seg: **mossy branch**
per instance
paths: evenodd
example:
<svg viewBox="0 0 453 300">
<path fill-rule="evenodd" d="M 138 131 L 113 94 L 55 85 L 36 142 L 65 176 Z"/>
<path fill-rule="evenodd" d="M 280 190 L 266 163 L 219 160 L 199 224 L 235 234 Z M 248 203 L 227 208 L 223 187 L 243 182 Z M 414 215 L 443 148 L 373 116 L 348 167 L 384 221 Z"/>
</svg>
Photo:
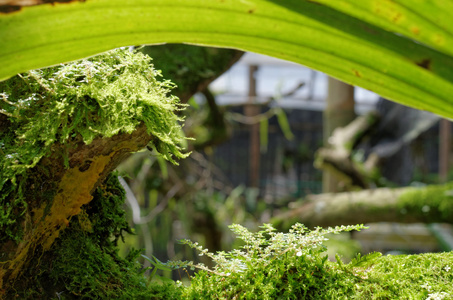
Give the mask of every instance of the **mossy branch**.
<svg viewBox="0 0 453 300">
<path fill-rule="evenodd" d="M 276 215 L 273 219 L 273 223 L 281 223 L 290 224 L 294 222 L 303 220 L 307 226 L 331 226 L 335 224 L 347 224 L 381 222 L 389 222 L 412 223 L 418 222 L 427 223 L 452 223 L 453 217 L 453 206 L 452 197 L 453 183 L 442 185 L 434 185 L 418 187 L 390 188 L 381 188 L 370 190 L 332 194 L 311 195 L 304 199 L 291 205 L 289 210 Z"/>
<path fill-rule="evenodd" d="M 91 202 L 93 193 L 111 171 L 128 155 L 141 149 L 152 141 L 162 156 L 176 164 L 174 157 L 181 158 L 189 155 L 183 153 L 185 138 L 181 129 L 181 120 L 176 113 L 185 107 L 170 92 L 173 85 L 167 81 L 157 81 L 160 73 L 153 69 L 150 58 L 140 53 L 133 54 L 127 50 L 118 49 L 90 59 L 22 74 L 0 84 L 1 97 L 0 110 L 5 112 L 0 119 L 0 151 L 6 155 L 0 156 L 0 250 L 3 255 L 0 260 L 0 295 L 20 274 L 33 258 L 50 249 L 55 240 L 68 225 L 71 218 L 81 212 L 81 206 Z"/>
</svg>

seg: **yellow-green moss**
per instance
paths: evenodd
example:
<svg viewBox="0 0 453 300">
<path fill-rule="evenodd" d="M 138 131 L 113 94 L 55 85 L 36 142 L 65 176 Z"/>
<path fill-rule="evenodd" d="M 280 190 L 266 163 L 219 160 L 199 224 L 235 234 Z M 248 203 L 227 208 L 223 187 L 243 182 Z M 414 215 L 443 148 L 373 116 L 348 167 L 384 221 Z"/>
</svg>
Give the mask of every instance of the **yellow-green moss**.
<svg viewBox="0 0 453 300">
<path fill-rule="evenodd" d="M 300 231 L 300 224 L 286 233 L 275 233 L 266 229 L 271 228 L 267 225 L 263 226 L 265 230 L 255 233 L 251 233 L 238 225 L 231 226 L 246 244 L 242 247 L 228 252 L 210 253 L 194 242 L 185 242 L 205 256 L 212 258 L 217 265 L 210 270 L 204 266 L 194 264 L 190 262 L 176 262 L 168 264 L 203 269 L 191 279 L 190 286 L 183 288 L 183 299 L 298 299 L 424 299 L 453 299 L 453 252 L 415 255 L 381 256 L 378 252 L 365 256 L 357 256 L 346 266 L 338 256 L 336 262 L 327 261 L 324 247 L 320 246 L 326 233 L 350 230 L 354 227 L 345 228 L 309 231 Z"/>
<path fill-rule="evenodd" d="M 354 269 L 361 280 L 359 280 L 351 294 L 345 296 L 349 299 L 453 299 L 453 287 L 451 283 L 453 282 L 453 252 L 445 253 L 432 253 L 416 255 L 389 255 L 381 257 L 371 267 L 363 269 L 359 268 Z"/>
<path fill-rule="evenodd" d="M 181 151 L 185 141 L 181 128 L 180 119 L 175 113 L 185 107 L 179 103 L 177 98 L 169 94 L 174 85 L 168 81 L 159 81 L 160 72 L 153 69 L 150 58 L 140 53 L 132 53 L 127 50 L 117 49 L 89 59 L 21 74 L 0 83 L 0 110 L 2 127 L 0 133 L 0 243 L 9 240 L 19 241 L 23 235 L 17 229 L 27 207 L 24 195 L 29 170 L 37 165 L 40 160 L 48 154 L 53 144 L 58 143 L 66 146 L 79 137 L 88 145 L 96 137 L 110 137 L 119 133 L 131 133 L 141 122 L 145 123 L 148 133 L 154 136 L 153 142 L 162 156 L 175 163 L 174 157 L 186 157 Z M 62 217 L 60 221 L 64 223 L 66 218 Z M 45 173 L 49 170 L 39 170 Z"/>
</svg>

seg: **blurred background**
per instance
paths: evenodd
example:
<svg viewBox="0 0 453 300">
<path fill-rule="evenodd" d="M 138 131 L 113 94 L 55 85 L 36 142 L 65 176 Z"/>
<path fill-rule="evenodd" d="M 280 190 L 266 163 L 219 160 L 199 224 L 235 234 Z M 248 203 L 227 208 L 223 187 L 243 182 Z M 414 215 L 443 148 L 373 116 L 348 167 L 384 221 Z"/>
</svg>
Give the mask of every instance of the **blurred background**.
<svg viewBox="0 0 453 300">
<path fill-rule="evenodd" d="M 233 249 L 238 243 L 227 227 L 235 222 L 255 231 L 263 223 L 271 222 L 285 232 L 290 224 L 278 220 L 316 194 L 350 192 L 390 187 L 420 186 L 447 182 L 453 175 L 448 171 L 451 164 L 451 123 L 436 116 L 390 102 L 369 91 L 347 85 L 318 72 L 299 65 L 260 55 L 225 49 L 202 48 L 185 45 L 164 45 L 139 48 L 154 59 L 155 68 L 162 70 L 163 78 L 172 80 L 177 86 L 175 93 L 188 107 L 182 113 L 185 118 L 185 135 L 196 140 L 188 140 L 188 149 L 192 154 L 176 166 L 159 157 L 152 147 L 133 155 L 119 167 L 120 179 L 127 192 L 126 212 L 136 235 L 129 235 L 121 247 L 125 254 L 132 248 L 142 249 L 145 255 L 162 260 L 201 260 L 192 249 L 178 244 L 178 240 L 187 238 L 200 243 L 213 252 Z M 396 220 L 369 224 L 370 229 L 360 232 L 332 237 L 327 243 L 330 255 L 339 252 L 346 261 L 359 252 L 410 253 L 449 251 L 453 247 L 451 226 L 447 224 L 400 224 Z M 308 223 L 310 227 L 327 225 L 296 218 L 290 222 Z M 335 133 L 336 128 L 349 128 L 344 131 Z M 180 275 L 172 274 L 178 280 Z"/>
</svg>

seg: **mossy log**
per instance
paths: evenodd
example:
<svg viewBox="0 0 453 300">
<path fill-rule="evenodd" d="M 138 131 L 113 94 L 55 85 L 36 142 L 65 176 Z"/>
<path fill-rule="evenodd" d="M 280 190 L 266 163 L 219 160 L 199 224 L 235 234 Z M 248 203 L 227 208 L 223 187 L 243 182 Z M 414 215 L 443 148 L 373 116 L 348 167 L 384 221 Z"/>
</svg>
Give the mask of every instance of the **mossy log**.
<svg viewBox="0 0 453 300">
<path fill-rule="evenodd" d="M 424 223 L 453 223 L 453 183 L 444 185 L 433 185 L 421 187 L 387 188 L 330 194 L 311 195 L 299 202 L 291 203 L 288 211 L 280 213 L 273 218 L 273 223 L 279 223 L 290 224 L 296 222 L 300 222 L 308 226 L 330 226 L 377 222 Z"/>
</svg>

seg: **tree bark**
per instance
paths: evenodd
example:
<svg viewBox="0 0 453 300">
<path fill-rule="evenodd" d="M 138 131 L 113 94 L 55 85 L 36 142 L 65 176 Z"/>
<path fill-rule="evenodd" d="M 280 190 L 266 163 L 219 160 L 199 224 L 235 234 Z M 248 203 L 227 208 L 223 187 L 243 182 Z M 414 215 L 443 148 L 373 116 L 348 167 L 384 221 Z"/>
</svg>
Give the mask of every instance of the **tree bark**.
<svg viewBox="0 0 453 300">
<path fill-rule="evenodd" d="M 8 240 L 0 245 L 0 298 L 7 297 L 26 297 L 24 289 L 34 289 L 38 277 L 42 274 L 46 275 L 53 266 L 52 253 L 63 251 L 55 240 L 66 233 L 78 230 L 82 210 L 97 201 L 92 202 L 94 191 L 104 189 L 103 182 L 107 177 L 118 165 L 122 161 L 132 153 L 144 148 L 153 138 L 147 131 L 145 124 L 141 124 L 130 134 L 119 134 L 109 138 L 96 138 L 88 145 L 84 143 L 81 137 L 74 137 L 64 145 L 54 144 L 46 157 L 42 158 L 34 168 L 27 171 L 24 177 L 25 183 L 25 189 L 23 202 L 27 204 L 24 214 L 19 218 L 20 222 L 15 230 L 21 241 Z M 178 90 L 185 103 L 192 94 L 205 86 L 221 74 L 233 63 L 239 58 L 242 52 L 231 50 L 223 64 L 216 66 L 220 69 L 210 73 L 209 76 L 200 76 L 192 79 L 185 87 L 191 91 Z M 0 114 L 0 135 L 9 125 L 9 119 L 4 114 Z M 70 279 L 58 279 L 65 281 L 58 284 L 68 293 L 73 293 L 67 286 L 71 286 Z M 111 258 L 116 262 L 111 265 L 121 265 L 117 260 L 116 256 L 112 254 Z M 102 245 L 95 245 L 107 253 L 113 249 L 104 249 Z M 122 287 L 121 282 L 111 288 Z M 198 51 L 218 51 L 216 50 L 202 50 L 198 47 Z M 168 53 L 171 58 L 176 53 Z M 38 268 L 35 272 L 29 268 Z M 33 278 L 29 275 L 36 272 Z M 10 196 L 13 202 L 15 196 Z M 218 55 L 222 56 L 223 49 Z M 17 216 L 21 213 L 16 211 Z M 125 216 L 114 216 L 120 218 Z M 94 278 L 86 280 L 97 280 Z M 127 274 L 127 270 L 122 273 Z"/>
<path fill-rule="evenodd" d="M 379 158 L 375 155 L 370 155 L 367 161 L 363 164 L 351 159 L 355 145 L 367 134 L 371 127 L 375 125 L 380 118 L 375 112 L 371 112 L 366 115 L 358 117 L 346 126 L 336 128 L 333 132 L 323 148 L 319 149 L 316 153 L 315 167 L 326 171 L 330 174 L 340 178 L 344 186 L 351 188 L 358 187 L 364 189 L 370 188 L 370 184 L 376 181 L 376 169 Z"/>
<path fill-rule="evenodd" d="M 354 97 L 354 87 L 331 77 L 329 77 L 328 84 L 328 88 L 327 105 L 323 114 L 323 128 L 324 144 L 328 145 L 328 139 L 336 128 L 343 127 L 350 123 L 355 117 L 354 104 L 355 106 Z M 341 182 L 329 169 L 324 169 L 323 176 L 323 192 L 336 192 L 342 189 L 340 186 Z"/>
<path fill-rule="evenodd" d="M 81 206 L 90 202 L 94 191 L 117 166 L 123 160 L 132 152 L 136 152 L 146 146 L 152 138 L 146 131 L 146 127 L 142 124 L 131 134 L 121 134 L 108 138 L 98 138 L 88 145 L 84 144 L 82 140 L 77 140 L 69 145 L 63 146 L 56 144 L 48 157 L 42 159 L 36 167 L 29 171 L 29 179 L 26 185 L 28 191 L 25 199 L 28 204 L 24 220 L 19 228 L 23 233 L 22 241 L 18 243 L 10 241 L 0 246 L 1 259 L 0 264 L 0 295 L 8 290 L 10 286 L 26 267 L 32 259 L 36 259 L 51 247 L 57 237 L 69 224 L 71 217 L 80 213 Z M 64 162 L 64 154 L 66 148 L 70 167 L 65 169 Z"/>
<path fill-rule="evenodd" d="M 309 196 L 302 201 L 293 203 L 288 211 L 280 213 L 273 218 L 273 223 L 291 224 L 298 221 L 308 226 L 330 226 L 360 224 L 376 222 L 425 223 L 453 223 L 453 203 L 451 199 L 453 190 L 453 184 L 435 185 L 423 187 L 383 188 L 353 192 L 346 192 L 334 194 L 329 193 Z"/>
</svg>

